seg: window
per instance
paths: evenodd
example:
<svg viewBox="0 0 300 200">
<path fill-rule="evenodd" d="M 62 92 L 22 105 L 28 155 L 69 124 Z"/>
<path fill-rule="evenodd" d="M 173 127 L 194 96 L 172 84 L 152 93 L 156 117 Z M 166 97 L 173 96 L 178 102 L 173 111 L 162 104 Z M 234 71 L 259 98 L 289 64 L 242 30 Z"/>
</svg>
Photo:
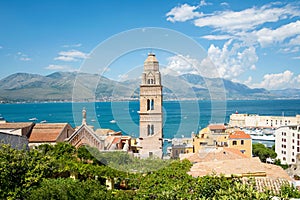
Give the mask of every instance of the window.
<svg viewBox="0 0 300 200">
<path fill-rule="evenodd" d="M 153 98 L 150 102 L 150 110 L 154 110 L 154 101 Z"/>
<path fill-rule="evenodd" d="M 153 156 L 153 152 L 149 152 L 149 157 L 152 157 Z"/>
<path fill-rule="evenodd" d="M 233 141 L 232 145 L 233 143 L 233 145 L 237 145 L 237 141 Z"/>
<path fill-rule="evenodd" d="M 150 110 L 150 101 L 151 100 L 147 99 L 147 110 Z"/>
<path fill-rule="evenodd" d="M 244 140 L 241 140 L 241 145 L 244 145 Z"/>
<path fill-rule="evenodd" d="M 147 82 L 149 84 L 154 84 L 154 79 L 148 79 Z"/>
<path fill-rule="evenodd" d="M 147 111 L 152 110 L 154 110 L 154 100 L 153 99 L 149 100 L 151 99 L 147 99 Z"/>
<path fill-rule="evenodd" d="M 147 128 L 148 136 L 154 135 L 154 126 L 152 123 L 151 125 L 149 124 Z"/>
</svg>

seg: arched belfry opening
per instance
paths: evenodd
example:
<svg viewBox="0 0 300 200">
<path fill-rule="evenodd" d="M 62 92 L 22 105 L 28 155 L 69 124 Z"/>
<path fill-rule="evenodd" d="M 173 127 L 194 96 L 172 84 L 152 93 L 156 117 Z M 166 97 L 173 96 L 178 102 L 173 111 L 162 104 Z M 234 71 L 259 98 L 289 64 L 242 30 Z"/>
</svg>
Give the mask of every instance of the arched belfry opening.
<svg viewBox="0 0 300 200">
<path fill-rule="evenodd" d="M 162 91 L 161 79 L 161 75 L 159 71 L 159 63 L 156 58 L 155 54 L 149 53 L 147 58 L 144 63 L 144 70 L 142 74 L 142 82 L 140 86 L 140 109 L 139 113 L 140 117 L 140 143 L 141 149 L 139 153 L 141 157 L 145 157 L 153 156 L 161 158 L 162 157 L 163 133 L 162 120 L 163 122 L 162 104 L 163 100 Z"/>
</svg>

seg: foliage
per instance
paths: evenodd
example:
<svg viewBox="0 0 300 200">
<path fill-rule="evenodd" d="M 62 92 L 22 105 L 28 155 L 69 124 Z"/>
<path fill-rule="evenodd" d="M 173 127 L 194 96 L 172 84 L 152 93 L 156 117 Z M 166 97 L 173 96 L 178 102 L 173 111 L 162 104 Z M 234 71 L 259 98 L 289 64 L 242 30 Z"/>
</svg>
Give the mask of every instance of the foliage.
<svg viewBox="0 0 300 200">
<path fill-rule="evenodd" d="M 265 147 L 265 145 L 258 143 L 252 145 L 252 150 L 253 156 L 258 156 L 262 162 L 266 162 L 266 159 L 270 157 L 271 158 L 276 158 L 277 155 L 275 151 L 272 149 Z"/>
<path fill-rule="evenodd" d="M 280 197 L 283 199 L 298 198 L 300 198 L 300 193 L 299 191 L 296 187 L 292 186 L 288 185 L 290 184 L 286 184 L 282 186 L 281 189 Z"/>
<path fill-rule="evenodd" d="M 23 150 L 17 150 L 13 149 L 8 145 L 1 145 L 0 156 L 0 199 L 21 199 L 21 197 L 25 195 L 27 190 L 31 187 L 38 184 L 42 178 L 49 175 L 52 171 L 53 159 L 50 157 L 41 155 L 39 152 L 35 151 L 30 152 Z"/>
<path fill-rule="evenodd" d="M 102 185 L 97 181 L 90 180 L 84 181 L 75 180 L 68 178 L 59 178 L 57 179 L 44 179 L 41 183 L 39 187 L 36 187 L 31 190 L 28 199 L 37 200 L 51 199 L 56 200 L 54 199 L 61 200 L 77 200 L 87 199 L 85 200 L 94 199 L 111 199 L 111 193 Z"/>
<path fill-rule="evenodd" d="M 138 159 L 122 152 L 102 154 L 82 148 L 77 149 L 66 143 L 60 143 L 54 146 L 48 145 L 42 145 L 38 149 L 29 151 L 13 149 L 6 145 L 1 146 L 0 153 L 0 199 L 269 199 L 272 195 L 267 191 L 261 193 L 257 191 L 252 183 L 246 185 L 238 178 L 233 177 L 229 178 L 213 175 L 195 178 L 189 175 L 188 172 L 192 165 L 188 160 L 181 161 L 177 160 L 163 161 L 159 159 Z M 281 188 L 280 198 L 300 197 L 299 192 L 294 188 L 287 185 Z M 107 190 L 105 183 L 106 178 L 111 178 L 115 180 L 116 190 Z M 131 166 L 132 168 L 134 173 L 129 173 Z M 101 156 L 96 158 L 92 158 L 95 155 Z M 75 180 L 70 178 L 70 176 L 76 178 Z M 122 169 L 122 171 L 116 169 Z"/>
</svg>

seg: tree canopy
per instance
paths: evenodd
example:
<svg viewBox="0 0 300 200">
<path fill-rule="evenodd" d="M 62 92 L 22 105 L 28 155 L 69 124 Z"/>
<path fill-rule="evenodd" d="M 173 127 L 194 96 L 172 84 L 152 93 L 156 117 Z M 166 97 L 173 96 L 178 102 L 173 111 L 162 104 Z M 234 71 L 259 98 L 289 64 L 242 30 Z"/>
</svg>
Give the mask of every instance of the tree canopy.
<svg viewBox="0 0 300 200">
<path fill-rule="evenodd" d="M 94 153 L 84 147 L 77 149 L 66 143 L 60 143 L 54 146 L 48 145 L 41 145 L 38 149 L 34 149 L 29 151 L 23 150 L 16 150 L 7 145 L 0 146 L 0 199 L 113 199 L 270 199 L 274 194 L 268 191 L 264 192 L 259 192 L 255 189 L 255 185 L 249 184 L 245 185 L 239 178 L 227 178 L 213 175 L 195 178 L 191 176 L 187 173 L 192 165 L 188 160 L 170 160 L 166 162 L 159 159 L 138 159 L 120 152 L 104 154 L 99 154 L 100 157 L 94 157 Z M 295 197 L 299 197 L 300 193 L 294 188 L 286 185 L 277 196 L 286 198 Z M 106 179 L 114 180 L 115 186 L 114 190 L 108 190 L 105 183 Z M 130 167 L 137 170 L 137 166 L 142 166 L 143 171 L 130 170 Z M 121 165 L 121 167 L 111 167 L 110 163 Z"/>
</svg>

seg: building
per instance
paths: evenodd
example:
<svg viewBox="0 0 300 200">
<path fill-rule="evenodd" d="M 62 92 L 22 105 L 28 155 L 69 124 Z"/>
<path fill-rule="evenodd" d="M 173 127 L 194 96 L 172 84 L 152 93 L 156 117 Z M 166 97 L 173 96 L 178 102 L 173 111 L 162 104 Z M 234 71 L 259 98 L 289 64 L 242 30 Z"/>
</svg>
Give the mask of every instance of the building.
<svg viewBox="0 0 300 200">
<path fill-rule="evenodd" d="M 5 133 L 12 135 L 23 136 L 29 138 L 29 136 L 35 124 L 31 122 L 11 122 L 1 121 L 0 126 L 0 132 Z"/>
<path fill-rule="evenodd" d="M 147 58 L 144 63 L 144 70 L 142 74 L 142 82 L 140 86 L 140 108 L 139 112 L 140 118 L 140 130 L 139 137 L 141 148 L 139 152 L 140 157 L 145 158 L 153 156 L 155 157 L 162 158 L 163 132 L 162 122 L 163 122 L 162 104 L 163 98 L 162 93 L 161 76 L 159 70 L 159 63 L 153 53 L 149 53 Z"/>
<path fill-rule="evenodd" d="M 242 153 L 248 157 L 252 157 L 252 140 L 249 134 L 247 134 L 243 131 L 239 130 L 234 130 L 229 134 L 228 139 L 228 147 L 231 148 L 239 150 Z"/>
<path fill-rule="evenodd" d="M 242 181 L 246 184 L 250 181 L 255 181 L 255 190 L 260 191 L 270 190 L 276 193 L 280 191 L 281 186 L 285 184 L 290 184 L 292 180 L 287 173 L 279 166 L 271 164 L 262 163 L 258 157 L 248 157 L 244 154 L 239 151 L 239 150 L 226 147 L 215 147 L 213 148 L 206 148 L 201 150 L 197 153 L 185 154 L 180 154 L 180 159 L 187 159 L 194 164 L 193 165 L 188 173 L 189 174 L 194 177 L 199 177 L 203 176 L 210 175 L 224 176 L 229 178 L 234 177 L 240 177 Z"/>
<path fill-rule="evenodd" d="M 68 123 L 39 123 L 41 124 L 36 124 L 33 128 L 29 137 L 29 147 L 32 148 L 36 147 L 42 144 L 49 144 L 54 145 L 58 142 L 63 142 L 69 137 L 73 134 L 74 130 Z"/>
<path fill-rule="evenodd" d="M 121 132 L 116 132 L 110 129 L 100 129 L 94 130 L 92 126 L 89 126 L 86 122 L 86 111 L 84 108 L 82 111 L 82 122 L 81 126 L 77 127 L 74 133 L 64 140 L 66 141 L 77 148 L 81 147 L 82 146 L 87 146 L 95 148 L 99 150 L 100 151 L 130 151 L 131 137 L 129 136 L 122 136 Z"/>
<path fill-rule="evenodd" d="M 193 135 L 193 143 L 194 151 L 195 153 L 200 152 L 203 148 L 208 149 L 206 148 L 223 147 L 228 147 L 239 150 L 240 152 L 244 154 L 248 157 L 252 157 L 252 140 L 249 134 L 247 134 L 239 129 L 230 128 L 228 129 L 222 124 L 212 124 L 207 127 L 199 131 L 199 134 L 195 135 Z"/>
<path fill-rule="evenodd" d="M 169 149 L 170 157 L 173 158 L 180 158 L 178 157 L 182 154 L 186 154 L 193 153 L 193 142 L 192 138 L 175 138 L 173 139 L 172 140 L 172 145 Z"/>
<path fill-rule="evenodd" d="M 275 151 L 277 154 L 277 158 L 280 159 L 282 164 L 295 164 L 297 160 L 296 158 L 297 156 L 300 152 L 300 125 L 291 125 L 287 126 L 283 126 L 275 130 Z"/>
<path fill-rule="evenodd" d="M 3 133 L 5 132 L 0 132 L 0 144 L 7 144 L 11 147 L 18 150 L 27 150 L 29 149 L 28 142 L 28 138 L 26 136 L 22 136 L 13 134 Z"/>
<path fill-rule="evenodd" d="M 254 128 L 254 127 L 261 128 L 277 128 L 281 126 L 294 125 L 300 124 L 300 115 L 292 116 L 262 116 L 255 114 L 240 114 L 236 113 L 231 115 L 230 116 L 229 126 L 237 127 Z"/>
</svg>

